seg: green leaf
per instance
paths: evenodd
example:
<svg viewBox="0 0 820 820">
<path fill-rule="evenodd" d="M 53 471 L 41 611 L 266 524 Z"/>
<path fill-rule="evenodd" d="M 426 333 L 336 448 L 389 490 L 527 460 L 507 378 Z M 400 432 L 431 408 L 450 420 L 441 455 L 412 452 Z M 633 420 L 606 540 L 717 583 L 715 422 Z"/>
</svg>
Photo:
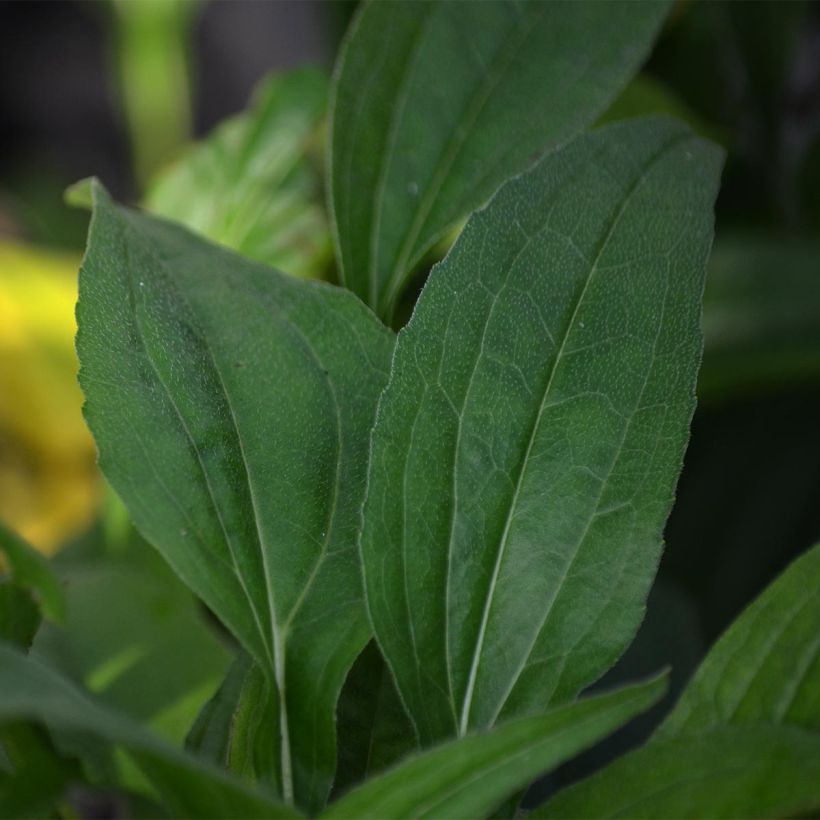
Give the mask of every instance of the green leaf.
<svg viewBox="0 0 820 820">
<path fill-rule="evenodd" d="M 351 669 L 340 697 L 337 711 L 338 757 L 337 773 L 334 782 L 334 796 L 338 796 L 390 766 L 417 748 L 413 726 L 404 709 L 391 674 L 375 642 L 371 641 L 358 658 Z"/>
<path fill-rule="evenodd" d="M 707 733 L 674 737 L 648 745 L 619 759 L 602 772 L 561 793 L 552 801 L 529 815 L 534 818 L 740 818 L 815 817 L 820 809 L 820 736 L 796 728 L 762 724 L 758 726 L 724 727 Z"/>
<path fill-rule="evenodd" d="M 700 299 L 712 231 L 712 209 L 721 163 L 720 152 L 672 121 L 648 120 L 610 127 L 579 139 L 500 189 L 488 207 L 473 216 L 446 259 L 432 271 L 410 323 L 399 335 L 390 381 L 379 402 L 361 544 L 369 609 L 377 637 L 423 744 L 572 699 L 614 663 L 636 632 L 661 550 L 661 532 L 672 502 L 694 404 L 694 383 L 701 352 Z"/>
<path fill-rule="evenodd" d="M 365 484 L 368 441 L 377 398 L 387 377 L 394 338 L 352 294 L 322 283 L 297 281 L 203 241 L 176 226 L 114 206 L 102 188 L 96 184 L 94 213 L 80 279 L 78 348 L 87 420 L 97 441 L 102 470 L 127 505 L 136 525 L 238 638 L 264 670 L 279 701 L 273 736 L 279 738 L 276 773 L 283 796 L 313 810 L 324 803 L 335 768 L 334 709 L 346 672 L 370 636 L 362 598 L 356 539 Z"/>
<path fill-rule="evenodd" d="M 657 733 L 659 739 L 682 734 L 706 732 L 715 727 L 728 724 L 786 724 L 817 732 L 820 743 L 820 544 L 798 559 L 762 594 L 741 615 L 711 649 L 674 709 Z"/>
<path fill-rule="evenodd" d="M 41 617 L 39 608 L 28 590 L 21 587 L 8 579 L 1 579 L 0 584 L 0 639 L 25 648 L 29 647 L 41 623 Z"/>
<path fill-rule="evenodd" d="M 368 3 L 356 20 L 341 53 L 332 98 L 331 201 L 341 280 L 381 315 L 389 315 L 405 281 L 425 252 L 461 219 L 485 202 L 503 181 L 527 168 L 539 152 L 559 145 L 596 120 L 644 60 L 668 7 L 668 2 L 533 2 L 458 2 Z"/>
<path fill-rule="evenodd" d="M 485 816 L 507 797 L 528 785 L 538 775 L 558 765 L 607 735 L 656 702 L 664 693 L 666 682 L 663 676 L 647 683 L 553 709 L 542 715 L 512 722 L 486 733 L 467 736 L 441 745 L 402 763 L 383 775 L 372 779 L 329 808 L 324 816 L 355 818 L 471 818 Z"/>
<path fill-rule="evenodd" d="M 17 586 L 31 591 L 36 598 L 45 616 L 58 623 L 65 618 L 65 606 L 64 593 L 59 581 L 53 572 L 46 558 L 0 522 L 0 555 L 5 555 L 9 573 Z"/>
<path fill-rule="evenodd" d="M 5 645 L 0 645 L 0 721 L 27 719 L 40 721 L 54 727 L 92 734 L 108 742 L 122 745 L 137 761 L 175 815 L 202 818 L 225 817 L 293 818 L 299 814 L 261 793 L 250 789 L 219 771 L 171 747 L 121 716 L 96 703 L 62 676 L 40 662 Z"/>
<path fill-rule="evenodd" d="M 218 685 L 230 662 L 230 652 L 203 616 L 201 605 L 163 560 L 150 546 L 134 533 L 118 552 L 106 552 L 96 543 L 80 556 L 77 549 L 62 550 L 53 563 L 66 590 L 66 619 L 61 627 L 45 624 L 35 640 L 32 652 L 100 696 L 102 700 L 154 730 L 173 743 L 181 743 L 197 712 Z M 173 670 L 173 674 L 157 674 L 157 670 Z M 100 541 L 98 532 L 89 539 Z"/>
<path fill-rule="evenodd" d="M 316 277 L 324 273 L 332 257 L 330 233 L 324 209 L 321 176 L 316 155 L 320 155 L 321 131 L 327 107 L 328 81 L 324 73 L 311 69 L 303 69 L 269 78 L 256 91 L 249 111 L 223 123 L 203 142 L 195 145 L 180 159 L 159 175 L 149 189 L 146 207 L 244 255 L 300 277 Z"/>
<path fill-rule="evenodd" d="M 798 559 L 746 610 L 712 648 L 666 721 L 647 745 L 559 795 L 536 813 L 541 817 L 618 817 L 757 817 L 814 816 L 820 809 L 820 566 L 820 544 Z"/>
<path fill-rule="evenodd" d="M 734 392 L 804 380 L 816 380 L 820 369 L 820 243 L 815 240 L 742 234 L 722 236 L 715 244 L 704 297 L 705 356 L 699 385 L 709 397 L 721 397 Z"/>
</svg>

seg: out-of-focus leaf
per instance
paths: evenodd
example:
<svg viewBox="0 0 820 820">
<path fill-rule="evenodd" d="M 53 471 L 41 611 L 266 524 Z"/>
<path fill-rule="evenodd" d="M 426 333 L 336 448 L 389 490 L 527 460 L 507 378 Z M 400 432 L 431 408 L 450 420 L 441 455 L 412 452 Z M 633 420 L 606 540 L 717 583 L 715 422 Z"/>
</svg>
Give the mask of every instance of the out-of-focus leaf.
<svg viewBox="0 0 820 820">
<path fill-rule="evenodd" d="M 669 5 L 665 2 L 445 2 L 367 3 L 353 25 L 339 59 L 332 103 L 331 200 L 341 280 L 382 316 L 390 315 L 409 274 L 425 252 L 455 224 L 485 202 L 505 179 L 528 168 L 538 153 L 561 144 L 595 120 L 635 72 L 647 54 Z"/>
<path fill-rule="evenodd" d="M 0 438 L 4 444 L 0 456 L 0 518 L 40 550 L 52 551 L 58 544 L 90 523 L 99 494 L 93 443 L 81 415 L 82 395 L 76 382 L 77 364 L 74 348 L 77 256 L 48 252 L 5 241 L 0 244 Z"/>
<path fill-rule="evenodd" d="M 391 674 L 375 642 L 371 641 L 351 668 L 340 697 L 337 712 L 338 755 L 337 772 L 334 781 L 334 795 L 341 795 L 355 785 L 380 772 L 417 748 L 414 729 L 404 709 Z"/>
<path fill-rule="evenodd" d="M 369 436 L 378 396 L 386 380 L 394 336 L 350 293 L 323 283 L 299 281 L 199 239 L 180 227 L 115 206 L 101 187 L 95 184 L 95 208 L 80 283 L 78 348 L 82 365 L 80 379 L 86 393 L 86 416 L 99 444 L 101 467 L 128 507 L 137 526 L 230 629 L 262 668 L 278 701 L 273 735 L 279 738 L 275 772 L 284 796 L 314 810 L 324 804 L 335 770 L 335 704 L 348 670 L 370 636 L 362 595 L 356 540 L 366 475 Z"/>
<path fill-rule="evenodd" d="M 0 579 L 0 639 L 28 649 L 41 623 L 40 609 L 29 591 L 19 586 L 9 579 Z"/>
<path fill-rule="evenodd" d="M 580 138 L 501 188 L 488 206 L 472 217 L 446 259 L 432 271 L 410 323 L 399 335 L 389 383 L 381 397 L 375 425 L 361 545 L 369 611 L 379 643 L 423 744 L 572 699 L 616 662 L 638 628 L 661 549 L 661 532 L 671 505 L 694 405 L 694 383 L 701 352 L 700 319 L 703 276 L 712 236 L 712 208 L 721 166 L 721 152 L 672 121 L 650 119 L 611 126 Z"/>
<path fill-rule="evenodd" d="M 441 745 L 401 763 L 386 773 L 368 781 L 331 806 L 324 816 L 344 818 L 466 818 L 485 816 L 510 795 L 525 787 L 535 777 L 573 756 L 649 707 L 661 697 L 665 688 L 665 678 L 656 678 L 650 682 L 553 709 L 542 715 L 509 723 L 485 733 L 467 736 Z"/>
<path fill-rule="evenodd" d="M 813 816 L 820 808 L 820 574 L 820 544 L 798 559 L 741 615 L 709 653 L 669 717 L 647 745 L 559 795 L 536 814 L 540 817 L 705 817 L 762 817 Z"/>
<path fill-rule="evenodd" d="M 79 768 L 75 762 L 63 758 L 57 753 L 46 732 L 42 727 L 19 722 L 0 726 L 0 818 L 52 817 L 55 805 L 69 784 L 80 777 Z"/>
<path fill-rule="evenodd" d="M 145 199 L 148 208 L 246 256 L 298 277 L 320 277 L 326 270 L 332 255 L 330 234 L 324 210 L 320 170 L 317 165 L 327 102 L 328 79 L 318 70 L 303 69 L 270 78 L 256 92 L 249 111 L 223 123 L 206 140 L 193 146 L 188 153 L 158 176 Z"/>
<path fill-rule="evenodd" d="M 725 133 L 719 128 L 709 123 L 693 110 L 662 82 L 647 74 L 642 73 L 633 78 L 598 121 L 598 126 L 621 120 L 651 115 L 660 115 L 673 117 L 685 122 L 696 134 L 722 144 L 728 141 Z"/>
<path fill-rule="evenodd" d="M 0 645 L 0 721 L 15 721 L 25 719 L 42 722 L 54 727 L 93 735 L 107 742 L 120 745 L 132 755 L 175 815 L 194 818 L 233 818 L 237 817 L 294 818 L 299 813 L 280 804 L 260 791 L 254 790 L 213 767 L 166 744 L 123 717 L 96 703 L 66 679 L 42 663 L 7 646 Z"/>
<path fill-rule="evenodd" d="M 46 617 L 58 623 L 65 619 L 65 596 L 60 582 L 45 557 L 31 547 L 17 535 L 0 522 L 0 569 L 2 569 L 2 558 L 4 557 L 11 577 L 17 585 L 32 592 Z"/>
<path fill-rule="evenodd" d="M 704 300 L 705 351 L 699 386 L 705 396 L 719 398 L 738 391 L 777 386 L 797 380 L 820 379 L 820 242 L 806 239 L 780 238 L 742 234 L 719 237 L 715 244 L 710 264 Z"/>
<path fill-rule="evenodd" d="M 149 544 L 135 536 L 121 552 L 89 551 L 89 555 L 72 560 L 71 547 L 57 569 L 67 594 L 67 616 L 61 629 L 47 624 L 40 630 L 32 651 L 132 718 L 140 721 L 173 743 L 181 743 L 202 705 L 216 688 L 230 662 L 230 653 L 206 621 L 196 599 Z M 158 674 L 158 670 L 172 670 L 174 674 Z"/>
</svg>

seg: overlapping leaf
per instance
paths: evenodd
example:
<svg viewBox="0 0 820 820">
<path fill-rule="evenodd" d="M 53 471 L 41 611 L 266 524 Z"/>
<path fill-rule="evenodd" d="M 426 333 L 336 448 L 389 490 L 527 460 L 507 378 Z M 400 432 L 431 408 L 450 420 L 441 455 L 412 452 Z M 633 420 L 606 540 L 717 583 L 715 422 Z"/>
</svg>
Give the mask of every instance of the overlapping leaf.
<svg viewBox="0 0 820 820">
<path fill-rule="evenodd" d="M 659 678 L 647 683 L 557 708 L 537 717 L 515 721 L 491 731 L 451 741 L 401 763 L 385 774 L 372 779 L 332 806 L 324 816 L 355 818 L 472 818 L 486 816 L 509 795 L 525 787 L 538 775 L 570 758 L 648 708 L 662 696 L 666 680 Z"/>
<path fill-rule="evenodd" d="M 527 168 L 539 151 L 558 145 L 593 122 L 628 81 L 646 55 L 667 9 L 667 2 L 505 2 L 498 0 L 476 3 L 427 1 L 408 3 L 369 3 L 359 16 L 339 60 L 332 104 L 331 200 L 342 281 L 382 315 L 389 315 L 407 277 L 421 257 L 448 229 L 488 199 L 502 181 Z"/>
<path fill-rule="evenodd" d="M 670 507 L 694 405 L 694 384 L 701 351 L 700 301 L 712 230 L 712 209 L 721 163 L 720 152 L 672 121 L 651 120 L 607 128 L 577 140 L 500 190 L 486 209 L 474 215 L 445 261 L 433 270 L 409 325 L 399 335 L 390 382 L 381 398 L 375 427 L 361 544 L 369 608 L 376 635 L 424 744 L 570 699 L 612 665 L 636 631 L 661 549 L 661 532 Z"/>
<path fill-rule="evenodd" d="M 353 295 L 324 284 L 296 281 L 194 237 L 182 228 L 114 206 L 100 186 L 94 185 L 95 209 L 80 279 L 78 347 L 87 418 L 98 445 L 102 469 L 128 507 L 136 524 L 183 578 L 238 637 L 266 673 L 278 702 L 276 777 L 283 795 L 313 809 L 324 803 L 334 769 L 334 707 L 347 670 L 368 638 L 355 545 L 365 478 L 368 441 L 376 400 L 386 378 L 393 337 Z"/>
<path fill-rule="evenodd" d="M 330 233 L 323 206 L 321 177 L 316 158 L 321 155 L 320 134 L 326 113 L 328 81 L 322 71 L 303 69 L 268 78 L 256 92 L 250 110 L 221 124 L 205 141 L 192 147 L 190 151 L 158 176 L 148 191 L 146 207 L 244 255 L 296 276 L 321 276 L 332 257 Z"/>
</svg>

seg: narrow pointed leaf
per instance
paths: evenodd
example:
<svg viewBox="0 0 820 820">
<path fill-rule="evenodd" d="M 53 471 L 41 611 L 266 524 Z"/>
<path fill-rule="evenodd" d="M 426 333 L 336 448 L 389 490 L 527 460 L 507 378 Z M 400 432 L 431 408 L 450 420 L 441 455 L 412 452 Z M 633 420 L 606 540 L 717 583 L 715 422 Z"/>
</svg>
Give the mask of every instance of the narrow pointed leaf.
<svg viewBox="0 0 820 820">
<path fill-rule="evenodd" d="M 334 708 L 346 672 L 370 635 L 361 597 L 355 542 L 364 487 L 368 441 L 376 400 L 385 380 L 393 337 L 353 295 L 324 284 L 297 281 L 199 239 L 179 227 L 114 206 L 101 187 L 96 184 L 94 214 L 80 280 L 78 347 L 87 420 L 97 441 L 102 469 L 127 506 L 136 524 L 188 584 L 229 627 L 264 670 L 279 701 L 275 774 L 284 796 L 314 810 L 324 802 L 335 769 Z"/>
<path fill-rule="evenodd" d="M 749 606 L 712 648 L 669 716 L 656 734 L 660 738 L 692 733 L 701 733 L 720 725 L 785 724 L 816 732 L 820 742 L 820 544 L 794 562 L 772 585 Z"/>
<path fill-rule="evenodd" d="M 661 532 L 671 505 L 694 405 L 694 384 L 701 352 L 700 299 L 712 231 L 712 209 L 721 163 L 720 151 L 671 121 L 647 120 L 607 128 L 579 139 L 502 188 L 487 207 L 473 216 L 445 261 L 434 268 L 408 326 L 399 335 L 390 382 L 379 401 L 361 543 L 369 609 L 377 638 L 424 744 L 571 699 L 615 662 L 638 628 L 661 549 Z"/>
<path fill-rule="evenodd" d="M 246 256 L 297 276 L 320 276 L 332 257 L 330 234 L 322 200 L 321 174 L 316 159 L 320 154 L 320 133 L 327 110 L 328 79 L 320 70 L 302 69 L 268 78 L 257 89 L 249 110 L 220 125 L 216 130 L 158 176 L 149 189 L 145 204 L 151 211 L 184 224 L 192 230 Z"/>
<path fill-rule="evenodd" d="M 119 744 L 132 754 L 175 815 L 200 818 L 236 817 L 283 818 L 299 816 L 297 812 L 230 778 L 219 770 L 173 748 L 118 714 L 98 704 L 55 671 L 7 646 L 0 644 L 0 722 L 26 719 L 44 722 L 51 727 L 91 734 L 107 742 Z"/>
<path fill-rule="evenodd" d="M 389 313 L 407 277 L 424 253 L 455 224 L 486 201 L 503 181 L 527 168 L 540 151 L 560 144 L 593 122 L 624 86 L 646 56 L 668 6 L 667 2 L 499 2 L 436 2 L 391 3 L 372 2 L 364 7 L 348 38 L 338 65 L 332 104 L 331 201 L 342 281 L 382 315 Z"/>
<path fill-rule="evenodd" d="M 552 801 L 530 815 L 534 818 L 737 818 L 816 817 L 820 807 L 820 735 L 792 727 L 761 724 L 756 726 L 722 727 L 706 733 L 671 737 L 644 747 L 621 758 L 602 772 L 561 793 Z"/>
<path fill-rule="evenodd" d="M 708 654 L 669 717 L 648 744 L 586 780 L 562 792 L 535 814 L 542 817 L 706 817 L 774 817 L 815 816 L 820 810 L 820 544 L 795 561 L 730 627 Z"/>
<path fill-rule="evenodd" d="M 485 816 L 510 795 L 525 787 L 536 777 L 575 755 L 654 704 L 664 694 L 665 678 L 657 678 L 648 683 L 556 708 L 538 717 L 518 720 L 482 734 L 477 734 L 446 743 L 401 763 L 385 774 L 369 781 L 329 808 L 324 816 L 355 818 L 472 818 Z"/>
</svg>

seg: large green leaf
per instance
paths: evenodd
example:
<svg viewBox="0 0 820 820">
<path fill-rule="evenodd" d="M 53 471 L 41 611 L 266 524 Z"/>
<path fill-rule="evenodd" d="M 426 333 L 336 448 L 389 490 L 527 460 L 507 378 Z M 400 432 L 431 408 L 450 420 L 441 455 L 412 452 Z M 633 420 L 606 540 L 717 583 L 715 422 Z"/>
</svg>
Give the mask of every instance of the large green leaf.
<svg viewBox="0 0 820 820">
<path fill-rule="evenodd" d="M 320 151 L 320 132 L 326 115 L 328 78 L 317 70 L 304 69 L 268 78 L 255 93 L 250 110 L 221 124 L 217 130 L 158 176 L 150 188 L 146 200 L 149 210 L 180 222 L 195 231 L 256 260 L 297 276 L 319 276 L 326 270 L 332 255 L 330 234 L 322 200 L 321 176 L 317 161 Z"/>
<path fill-rule="evenodd" d="M 661 532 L 671 504 L 694 405 L 694 384 L 701 351 L 700 300 L 712 231 L 712 209 L 721 163 L 720 152 L 672 121 L 648 120 L 607 128 L 579 139 L 502 188 L 486 209 L 474 215 L 444 262 L 434 268 L 409 324 L 399 335 L 390 381 L 379 403 L 361 541 L 369 609 L 377 638 L 424 744 L 570 699 L 612 665 L 636 632 L 661 550 Z"/>
<path fill-rule="evenodd" d="M 41 721 L 52 727 L 91 734 L 111 743 L 119 744 L 132 754 L 176 816 L 207 818 L 257 817 L 261 818 L 296 817 L 296 812 L 230 778 L 219 770 L 180 752 L 121 716 L 96 703 L 57 672 L 5 645 L 0 645 L 0 721 L 25 719 Z"/>
<path fill-rule="evenodd" d="M 270 678 L 272 692 L 279 695 L 275 776 L 285 798 L 314 809 L 324 802 L 334 772 L 334 708 L 346 672 L 370 635 L 362 601 L 356 540 L 365 481 L 368 441 L 376 401 L 385 381 L 394 338 L 352 294 L 322 283 L 299 282 L 199 239 L 174 225 L 114 206 L 100 185 L 94 184 L 95 208 L 80 279 L 78 348 L 88 421 L 97 442 L 102 470 L 127 505 L 136 525 L 240 640 Z"/>
<path fill-rule="evenodd" d="M 667 720 L 648 744 L 585 781 L 561 793 L 537 813 L 540 817 L 730 817 L 815 816 L 820 809 L 820 544 L 796 561 L 746 610 L 713 647 Z"/>
<path fill-rule="evenodd" d="M 648 683 L 556 708 L 540 716 L 512 722 L 483 734 L 476 734 L 446 743 L 403 762 L 385 774 L 372 779 L 330 807 L 324 816 L 355 818 L 472 818 L 486 816 L 507 797 L 525 787 L 535 777 L 575 755 L 649 707 L 661 697 L 665 688 L 665 679 L 657 678 Z"/>
<path fill-rule="evenodd" d="M 389 314 L 406 278 L 426 251 L 458 221 L 486 201 L 503 181 L 528 167 L 537 153 L 566 141 L 595 120 L 643 62 L 668 7 L 667 2 L 499 2 L 464 3 L 446 2 L 369 3 L 355 22 L 340 57 L 332 99 L 331 202 L 342 281 L 383 316 Z"/>
</svg>

